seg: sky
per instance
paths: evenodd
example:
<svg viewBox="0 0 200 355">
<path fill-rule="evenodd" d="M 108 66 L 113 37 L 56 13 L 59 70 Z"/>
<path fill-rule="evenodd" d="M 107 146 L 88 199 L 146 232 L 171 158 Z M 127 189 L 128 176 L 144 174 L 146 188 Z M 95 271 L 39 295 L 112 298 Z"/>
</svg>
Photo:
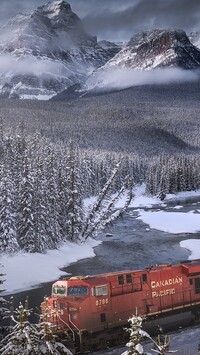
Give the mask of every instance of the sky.
<svg viewBox="0 0 200 355">
<path fill-rule="evenodd" d="M 66 273 L 60 270 L 63 266 L 67 266 L 72 263 L 78 260 L 95 256 L 94 247 L 101 243 L 100 241 L 88 239 L 85 244 L 77 244 L 69 242 L 64 243 L 58 250 L 49 250 L 46 254 L 32 253 L 26 253 L 22 252 L 15 255 L 3 255 L 1 258 L 1 263 L 4 267 L 6 278 L 4 285 L 6 290 L 5 294 L 13 294 L 36 287 L 44 282 L 52 282 L 62 276 L 66 276 Z M 141 219 L 146 224 L 148 224 L 147 232 L 152 228 L 157 230 L 166 231 L 173 234 L 176 239 L 176 233 L 195 233 L 200 230 L 200 209 L 197 214 L 193 211 L 186 213 L 181 212 L 183 205 L 173 206 L 171 212 L 166 212 L 158 209 L 159 203 L 162 208 L 166 205 L 156 197 L 150 197 L 145 194 L 145 184 L 135 187 L 135 196 L 130 206 L 138 209 L 138 214 L 137 218 Z M 180 242 L 180 246 L 189 250 L 190 254 L 189 259 L 196 259 L 200 258 L 200 240 L 192 238 Z M 199 191 L 181 192 L 174 195 L 167 195 L 165 200 L 175 201 L 177 203 L 188 197 L 200 195 L 200 189 Z M 150 207 L 156 204 L 157 211 L 144 211 L 144 207 Z M 86 207 L 93 203 L 95 198 L 93 197 L 85 200 Z M 118 208 L 123 207 L 125 196 L 118 203 Z"/>
<path fill-rule="evenodd" d="M 94 35 L 97 35 L 98 39 L 103 39 L 119 41 L 126 41 L 136 32 L 153 28 L 181 28 L 188 32 L 200 29 L 200 0 L 71 0 L 67 2 L 71 4 L 72 9 L 83 21 L 88 32 Z M 0 23 L 2 25 L 10 18 L 19 12 L 28 13 L 33 10 L 38 6 L 45 4 L 49 0 L 1 0 Z"/>
</svg>

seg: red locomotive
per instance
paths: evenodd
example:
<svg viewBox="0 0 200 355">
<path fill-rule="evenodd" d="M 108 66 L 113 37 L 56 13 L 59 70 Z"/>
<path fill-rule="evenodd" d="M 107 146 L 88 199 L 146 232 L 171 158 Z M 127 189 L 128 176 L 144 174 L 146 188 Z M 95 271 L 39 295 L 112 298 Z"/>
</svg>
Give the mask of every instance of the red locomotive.
<svg viewBox="0 0 200 355">
<path fill-rule="evenodd" d="M 200 260 L 192 260 L 168 264 L 164 264 L 152 266 L 144 270 L 128 270 L 90 276 L 82 276 L 72 277 L 55 282 L 52 287 L 52 296 L 42 303 L 42 311 L 44 315 L 48 311 L 48 321 L 55 325 L 57 331 L 67 340 L 72 339 L 75 345 L 76 351 L 82 353 L 121 343 L 125 340 L 126 332 L 122 330 L 127 324 L 127 319 L 136 313 L 147 318 L 143 325 L 146 330 L 169 324 L 172 326 L 174 322 L 182 326 L 184 321 L 188 323 L 194 320 L 198 320 L 200 313 Z"/>
</svg>

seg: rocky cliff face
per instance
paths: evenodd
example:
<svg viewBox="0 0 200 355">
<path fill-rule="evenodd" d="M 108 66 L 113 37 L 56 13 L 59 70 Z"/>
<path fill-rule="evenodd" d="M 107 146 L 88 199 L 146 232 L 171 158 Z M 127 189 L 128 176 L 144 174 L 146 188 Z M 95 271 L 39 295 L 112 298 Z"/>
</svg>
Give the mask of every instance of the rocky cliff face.
<svg viewBox="0 0 200 355">
<path fill-rule="evenodd" d="M 161 30 L 158 29 L 144 32 L 134 35 L 123 49 L 110 60 L 104 67 L 105 68 L 117 67 L 149 70 L 154 68 L 177 67 L 185 69 L 195 69 L 200 67 L 200 51 L 192 44 L 184 31 L 180 30 Z"/>
<path fill-rule="evenodd" d="M 87 75 L 97 68 L 103 65 L 116 54 L 118 49 L 111 45 L 107 47 L 97 43 L 97 38 L 86 33 L 80 19 L 72 10 L 69 4 L 62 0 L 52 0 L 46 5 L 38 7 L 32 14 L 28 15 L 20 14 L 10 20 L 7 25 L 0 29 L 0 94 L 9 97 L 32 98 L 38 98 L 47 99 L 51 97 L 72 85 L 83 81 Z"/>
</svg>

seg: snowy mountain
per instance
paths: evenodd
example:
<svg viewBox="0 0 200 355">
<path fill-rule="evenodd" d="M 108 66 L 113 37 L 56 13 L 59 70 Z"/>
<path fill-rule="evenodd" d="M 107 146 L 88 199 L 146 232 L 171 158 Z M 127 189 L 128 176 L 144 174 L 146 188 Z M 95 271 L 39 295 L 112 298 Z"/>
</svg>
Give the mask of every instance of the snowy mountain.
<svg viewBox="0 0 200 355">
<path fill-rule="evenodd" d="M 62 0 L 52 0 L 47 4 L 39 7 L 31 14 L 19 14 L 11 19 L 5 26 L 0 29 L 0 97 L 16 98 L 49 99 L 60 93 L 85 82 L 88 77 L 96 78 L 91 74 L 97 71 L 99 76 L 105 69 L 118 68 L 128 68 L 149 70 L 155 68 L 176 67 L 186 69 L 192 69 L 200 67 L 200 51 L 190 41 L 183 30 L 151 30 L 134 35 L 125 46 L 106 41 L 97 42 L 97 38 L 88 34 L 84 29 L 82 22 L 72 10 L 70 4 Z"/>
<path fill-rule="evenodd" d="M 188 37 L 192 44 L 198 48 L 200 49 L 200 32 L 196 31 L 195 32 L 191 32 Z"/>
<path fill-rule="evenodd" d="M 87 75 L 97 68 L 103 65 L 120 50 L 120 47 L 111 43 L 97 43 L 97 38 L 86 33 L 80 19 L 72 10 L 69 4 L 62 0 L 52 0 L 48 4 L 38 7 L 31 15 L 19 14 L 11 19 L 5 26 L 0 29 L 0 94 L 5 97 L 36 98 L 48 99 L 72 85 L 83 81 Z"/>
<path fill-rule="evenodd" d="M 175 67 L 186 69 L 194 69 L 200 67 L 200 52 L 190 41 L 184 31 L 180 30 L 164 30 L 156 29 L 136 34 L 132 37 L 125 47 L 108 62 L 106 64 L 103 68 L 110 68 L 115 67 L 139 69 L 149 70 L 154 68 Z"/>
</svg>

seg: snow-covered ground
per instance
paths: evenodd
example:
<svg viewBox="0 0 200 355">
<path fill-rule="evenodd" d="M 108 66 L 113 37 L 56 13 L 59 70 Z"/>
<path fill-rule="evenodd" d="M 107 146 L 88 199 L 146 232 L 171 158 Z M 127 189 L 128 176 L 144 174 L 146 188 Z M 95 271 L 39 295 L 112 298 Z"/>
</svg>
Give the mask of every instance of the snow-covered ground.
<svg viewBox="0 0 200 355">
<path fill-rule="evenodd" d="M 195 213 L 175 212 L 153 211 L 148 211 L 140 210 L 138 218 L 142 220 L 144 223 L 148 224 L 151 228 L 174 234 L 181 233 L 195 233 L 200 231 L 200 213 Z"/>
<path fill-rule="evenodd" d="M 17 293 L 20 291 L 30 289 L 44 282 L 52 281 L 59 278 L 62 275 L 66 275 L 66 272 L 61 271 L 60 268 L 68 265 L 78 260 L 95 256 L 93 248 L 101 242 L 89 239 L 85 244 L 77 244 L 70 242 L 65 243 L 59 250 L 50 250 L 45 254 L 33 253 L 35 254 L 27 253 L 21 253 L 12 256 L 4 255 L 1 258 L 1 263 L 4 267 L 3 270 L 6 274 L 4 285 L 3 285 L 6 291 L 5 294 Z"/>
<path fill-rule="evenodd" d="M 89 240 L 84 244 L 66 243 L 58 250 L 49 251 L 45 254 L 34 253 L 36 254 L 21 253 L 12 256 L 2 255 L 0 261 L 4 268 L 6 279 L 4 286 L 7 294 L 14 293 L 32 288 L 44 282 L 52 281 L 67 273 L 60 270 L 63 266 L 66 266 L 81 259 L 95 256 L 93 248 L 99 244 L 99 241 Z M 155 205 L 165 206 L 165 204 L 155 197 L 149 197 L 145 195 L 145 186 L 143 185 L 135 189 L 135 197 L 131 205 L 132 208 L 137 208 L 138 212 L 138 218 L 148 225 L 152 228 L 171 233 L 193 233 L 200 232 L 200 209 L 195 213 L 184 213 L 180 211 L 181 206 L 174 206 L 171 212 L 167 212 L 159 210 L 153 211 L 144 211 L 145 206 L 149 208 Z M 180 246 L 191 251 L 190 259 L 200 258 L 200 240 L 196 239 L 189 239 L 181 242 Z M 184 192 L 173 195 L 167 195 L 165 201 L 179 200 L 185 197 L 200 196 L 200 191 L 194 192 Z M 88 206 L 95 200 L 93 198 L 85 200 L 85 205 Z M 124 203 L 123 198 L 118 202 L 117 208 L 121 207 Z"/>
</svg>

